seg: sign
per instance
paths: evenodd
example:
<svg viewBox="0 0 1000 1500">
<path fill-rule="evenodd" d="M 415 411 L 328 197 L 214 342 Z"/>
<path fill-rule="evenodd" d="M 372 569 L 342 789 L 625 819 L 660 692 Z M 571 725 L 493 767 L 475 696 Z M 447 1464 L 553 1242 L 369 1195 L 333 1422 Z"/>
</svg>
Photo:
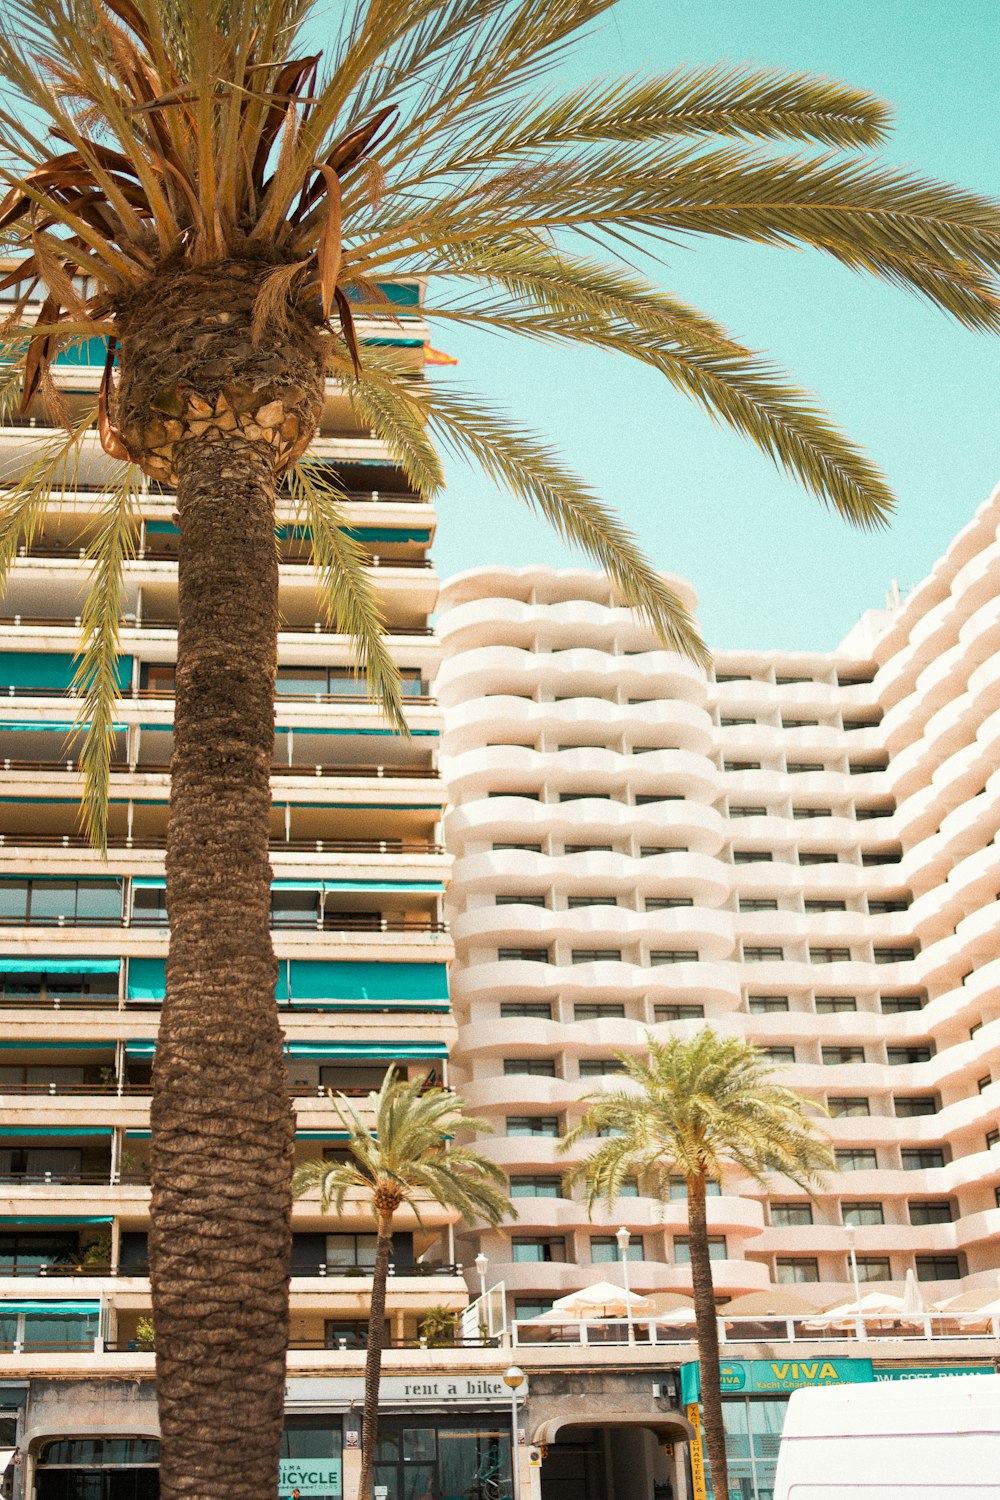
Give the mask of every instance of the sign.
<svg viewBox="0 0 1000 1500">
<path fill-rule="evenodd" d="M 499 1375 L 426 1375 L 384 1376 L 380 1385 L 380 1404 L 454 1406 L 459 1405 L 510 1404 L 511 1394 Z M 352 1402 L 361 1403 L 364 1398 L 364 1383 L 361 1377 L 295 1377 L 285 1380 L 285 1405 L 328 1405 L 347 1409 Z M 519 1403 L 527 1395 L 527 1382 L 518 1387 Z"/>
<path fill-rule="evenodd" d="M 697 1400 L 686 1406 L 686 1416 L 694 1432 L 689 1443 L 689 1455 L 691 1471 L 693 1500 L 707 1500 L 707 1490 L 699 1406 Z"/>
<path fill-rule="evenodd" d="M 296 1490 L 301 1497 L 325 1495 L 339 1495 L 341 1491 L 341 1462 L 339 1458 L 324 1459 L 279 1459 L 279 1496 L 284 1500 Z"/>
<path fill-rule="evenodd" d="M 720 1361 L 719 1370 L 722 1395 L 779 1394 L 806 1387 L 866 1383 L 872 1383 L 875 1378 L 871 1358 L 816 1358 L 791 1360 Z M 680 1366 L 682 1401 L 688 1406 L 699 1399 L 701 1392 L 699 1363 L 695 1361 Z"/>
<path fill-rule="evenodd" d="M 913 1368 L 901 1367 L 881 1368 L 874 1371 L 874 1382 L 898 1381 L 976 1375 L 991 1375 L 995 1373 L 993 1366 L 951 1366 L 947 1367 Z"/>
</svg>

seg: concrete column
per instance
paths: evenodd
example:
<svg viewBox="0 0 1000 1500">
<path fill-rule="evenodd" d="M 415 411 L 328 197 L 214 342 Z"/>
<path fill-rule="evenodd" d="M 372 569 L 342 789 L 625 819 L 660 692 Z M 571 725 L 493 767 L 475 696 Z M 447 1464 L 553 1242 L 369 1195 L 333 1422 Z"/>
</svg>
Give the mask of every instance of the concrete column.
<svg viewBox="0 0 1000 1500">
<path fill-rule="evenodd" d="M 342 1455 L 342 1486 L 344 1500 L 357 1500 L 358 1488 L 360 1483 L 362 1456 L 360 1448 L 350 1448 L 344 1447 Z"/>
</svg>

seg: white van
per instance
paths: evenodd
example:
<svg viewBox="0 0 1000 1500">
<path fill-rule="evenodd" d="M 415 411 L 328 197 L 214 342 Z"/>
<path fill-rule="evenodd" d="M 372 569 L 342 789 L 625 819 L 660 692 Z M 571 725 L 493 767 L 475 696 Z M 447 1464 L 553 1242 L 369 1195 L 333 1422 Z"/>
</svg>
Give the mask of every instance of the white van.
<svg viewBox="0 0 1000 1500">
<path fill-rule="evenodd" d="M 925 1500 L 1000 1500 L 1000 1375 L 948 1377 L 797 1390 L 791 1395 L 782 1431 L 773 1500 Z"/>
</svg>

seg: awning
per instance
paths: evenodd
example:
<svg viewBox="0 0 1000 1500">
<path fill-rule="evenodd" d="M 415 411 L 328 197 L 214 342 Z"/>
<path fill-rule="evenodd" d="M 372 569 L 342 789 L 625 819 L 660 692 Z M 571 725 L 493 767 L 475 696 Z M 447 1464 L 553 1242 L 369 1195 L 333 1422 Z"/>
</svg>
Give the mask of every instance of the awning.
<svg viewBox="0 0 1000 1500">
<path fill-rule="evenodd" d="M 348 1132 L 341 1130 L 301 1130 L 296 1132 L 296 1140 L 347 1140 L 351 1137 Z"/>
<path fill-rule="evenodd" d="M 29 958 L 16 958 L 0 956 L 0 973 L 11 974 L 42 972 L 56 974 L 119 974 L 121 958 L 87 958 L 58 959 L 42 955 Z"/>
<path fill-rule="evenodd" d="M 368 880 L 326 880 L 320 877 L 309 879 L 276 879 L 271 882 L 271 890 L 316 890 L 325 889 L 329 891 L 389 891 L 423 893 L 443 893 L 446 887 L 439 882 L 386 881 Z M 133 889 L 165 889 L 167 879 L 162 875 L 145 877 L 133 877 L 131 883 Z M 291 804 L 298 807 L 303 804 Z M 19 879 L 24 877 L 9 877 Z"/>
<path fill-rule="evenodd" d="M 344 1009 L 362 1009 L 392 1006 L 404 1008 L 446 1008 L 448 1001 L 447 966 L 442 963 L 280 959 L 276 998 L 287 1003 L 322 1001 Z M 165 995 L 165 958 L 131 958 L 128 963 L 127 995 L 133 999 L 162 999 Z"/>
<path fill-rule="evenodd" d="M 56 1225 L 81 1225 L 108 1224 L 114 1222 L 111 1215 L 88 1216 L 70 1215 L 54 1211 L 50 1214 L 29 1216 L 18 1214 L 3 1215 L 2 1223 L 22 1225 L 26 1224 L 51 1226 Z"/>
<path fill-rule="evenodd" d="M 86 729 L 89 725 L 79 725 L 68 721 L 26 720 L 12 721 L 14 720 L 0 720 L 0 732 L 58 732 L 68 735 L 79 729 Z M 115 723 L 111 727 L 114 732 L 125 732 L 126 725 Z"/>
<path fill-rule="evenodd" d="M 75 1126 L 0 1126 L 0 1137 L 8 1138 L 19 1137 L 45 1138 L 50 1137 L 111 1137 L 113 1127 Z"/>
<path fill-rule="evenodd" d="M 114 1051 L 115 1040 L 111 1037 L 107 1042 L 91 1041 L 80 1041 L 69 1039 L 61 1041 L 11 1040 L 0 1041 L 0 1050 L 11 1050 L 31 1052 L 44 1051 Z"/>
<path fill-rule="evenodd" d="M 4 1299 L 0 1303 L 0 1316 L 13 1313 L 51 1314 L 55 1316 L 81 1315 L 98 1316 L 100 1301 L 64 1301 L 18 1300 L 12 1301 Z"/>
<path fill-rule="evenodd" d="M 125 1042 L 125 1053 L 130 1058 L 145 1059 L 154 1057 L 156 1047 L 156 1039 L 130 1039 Z"/>
<path fill-rule="evenodd" d="M 374 1061 L 392 1061 L 397 1059 L 418 1060 L 432 1060 L 445 1059 L 449 1053 L 444 1043 L 387 1042 L 380 1044 L 330 1041 L 326 1042 L 294 1042 L 286 1044 L 285 1051 L 293 1059 L 310 1060 L 339 1059 L 359 1062 Z"/>
<path fill-rule="evenodd" d="M 379 728 L 320 727 L 304 725 L 275 724 L 276 733 L 316 734 L 358 736 L 400 737 L 395 730 Z M 441 731 L 437 730 L 412 728 L 410 737 L 438 737 Z M 304 708 L 309 706 L 304 704 Z"/>
<path fill-rule="evenodd" d="M 67 691 L 72 684 L 81 658 L 73 654 L 60 652 L 20 652 L 0 651 L 0 684 L 16 688 L 27 688 L 55 694 Z M 116 663 L 119 689 L 124 688 L 132 681 L 132 656 L 119 656 Z"/>
</svg>

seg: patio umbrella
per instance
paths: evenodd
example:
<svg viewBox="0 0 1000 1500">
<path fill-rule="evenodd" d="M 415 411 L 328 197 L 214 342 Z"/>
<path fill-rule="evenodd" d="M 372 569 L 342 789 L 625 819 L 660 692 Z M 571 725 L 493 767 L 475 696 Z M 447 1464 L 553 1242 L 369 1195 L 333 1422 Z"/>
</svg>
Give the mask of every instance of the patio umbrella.
<svg viewBox="0 0 1000 1500">
<path fill-rule="evenodd" d="M 927 1310 L 912 1266 L 907 1270 L 904 1287 L 902 1311 L 905 1315 L 922 1319 Z"/>
<path fill-rule="evenodd" d="M 603 1280 L 555 1300 L 550 1311 L 531 1321 L 566 1321 L 573 1318 L 626 1318 L 630 1308 L 633 1316 L 650 1312 L 654 1306 L 650 1298 L 633 1291 L 627 1299 L 623 1287 Z"/>
<path fill-rule="evenodd" d="M 970 1311 L 960 1315 L 959 1322 L 963 1328 L 987 1327 L 992 1319 L 996 1318 L 1000 1319 L 1000 1297 L 996 1297 L 993 1301 L 986 1303 L 974 1311 Z"/>
<path fill-rule="evenodd" d="M 787 1291 L 784 1287 L 772 1287 L 765 1291 L 748 1293 L 731 1300 L 720 1309 L 720 1316 L 727 1320 L 770 1316 L 783 1317 L 797 1317 L 817 1314 L 816 1304 L 796 1293 Z"/>
<path fill-rule="evenodd" d="M 852 1301 L 839 1304 L 808 1320 L 806 1326 L 811 1329 L 851 1328 L 860 1316 L 868 1326 L 885 1326 L 901 1321 L 903 1313 L 903 1299 L 892 1294 L 873 1291 L 861 1297 L 860 1301 Z"/>
<path fill-rule="evenodd" d="M 647 1315 L 649 1320 L 659 1325 L 670 1327 L 688 1327 L 694 1325 L 696 1318 L 695 1310 L 692 1305 L 679 1305 Z"/>
</svg>

